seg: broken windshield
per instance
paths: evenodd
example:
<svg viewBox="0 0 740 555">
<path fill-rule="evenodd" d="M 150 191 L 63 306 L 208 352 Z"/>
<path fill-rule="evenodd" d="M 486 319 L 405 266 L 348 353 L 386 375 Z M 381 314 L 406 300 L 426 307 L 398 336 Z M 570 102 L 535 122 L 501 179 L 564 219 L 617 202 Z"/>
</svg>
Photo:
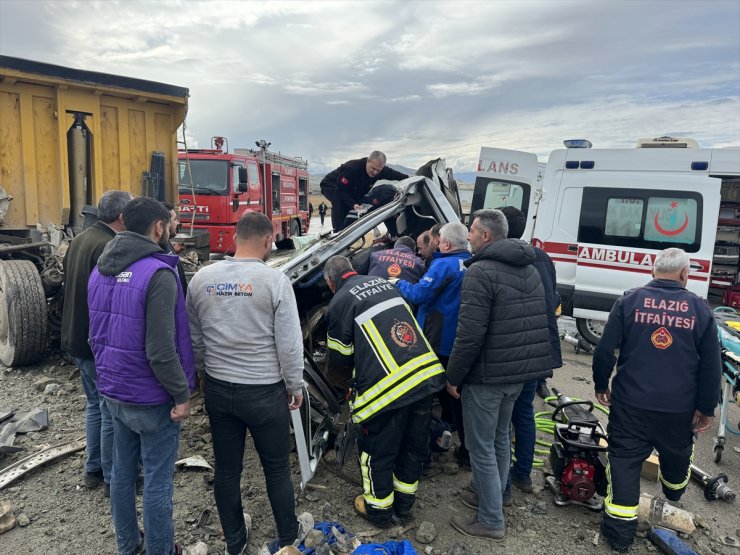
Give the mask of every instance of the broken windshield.
<svg viewBox="0 0 740 555">
<path fill-rule="evenodd" d="M 192 186 L 196 194 L 203 194 L 226 195 L 228 192 L 228 181 L 229 165 L 227 161 L 213 160 L 206 160 L 190 159 L 189 163 L 190 169 L 188 173 L 188 162 L 185 160 L 180 160 L 178 165 L 179 169 L 179 192 L 183 194 L 191 193 L 191 181 L 190 176 L 192 173 Z"/>
</svg>

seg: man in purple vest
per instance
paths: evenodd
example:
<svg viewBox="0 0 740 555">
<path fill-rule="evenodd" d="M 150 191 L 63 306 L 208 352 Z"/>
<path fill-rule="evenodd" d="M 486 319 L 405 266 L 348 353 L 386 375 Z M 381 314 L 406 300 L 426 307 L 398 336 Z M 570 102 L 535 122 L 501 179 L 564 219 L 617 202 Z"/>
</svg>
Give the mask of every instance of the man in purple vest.
<svg viewBox="0 0 740 555">
<path fill-rule="evenodd" d="M 90 342 L 96 363 L 99 393 L 104 397 L 111 414 L 114 432 L 114 447 L 111 483 L 111 509 L 116 535 L 118 555 L 146 552 L 167 555 L 181 552 L 174 542 L 173 507 L 173 473 L 179 442 L 180 422 L 190 414 L 190 393 L 195 387 L 194 359 L 183 292 L 176 272 L 177 256 L 167 255 L 169 212 L 159 201 L 140 196 L 129 203 L 122 214 L 127 231 L 118 235 L 107 244 L 90 277 L 88 288 L 88 302 L 90 321 Z M 135 500 L 135 485 L 140 458 L 143 464 L 144 482 L 143 509 L 144 532 L 139 532 Z"/>
</svg>

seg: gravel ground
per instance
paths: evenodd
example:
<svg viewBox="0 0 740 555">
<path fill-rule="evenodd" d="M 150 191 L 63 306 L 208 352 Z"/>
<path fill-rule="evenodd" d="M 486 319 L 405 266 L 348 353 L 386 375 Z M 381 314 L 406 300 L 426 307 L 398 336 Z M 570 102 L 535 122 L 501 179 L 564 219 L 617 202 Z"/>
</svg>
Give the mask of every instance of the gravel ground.
<svg viewBox="0 0 740 555">
<path fill-rule="evenodd" d="M 451 455 L 443 454 L 431 468 L 439 474 L 424 479 L 420 485 L 413 526 L 431 522 L 435 533 L 422 544 L 417 537 L 418 528 L 378 532 L 353 513 L 352 500 L 360 491 L 358 466 L 351 462 L 344 466 L 345 479 L 328 471 L 333 465 L 321 465 L 311 487 L 297 497 L 297 511 L 311 511 L 317 520 L 337 520 L 352 532 L 363 535 L 363 541 L 384 541 L 396 537 L 411 539 L 419 553 L 445 554 L 450 553 L 611 553 L 598 534 L 599 515 L 577 506 L 555 507 L 550 492 L 545 490 L 542 471 L 534 471 L 535 493 L 525 494 L 514 488 L 514 506 L 506 509 L 507 539 L 499 544 L 462 536 L 448 524 L 452 515 L 472 513 L 458 499 L 459 490 L 470 480 L 470 472 L 455 469 Z M 28 522 L 0 536 L 0 554 L 94 554 L 115 552 L 109 504 L 101 488 L 90 492 L 82 487 L 84 452 L 78 452 L 36 468 L 0 492 L 0 500 L 9 500 L 15 515 Z M 52 355 L 40 365 L 20 369 L 0 368 L 0 405 L 20 410 L 41 407 L 49 410 L 49 429 L 18 436 L 14 444 L 27 450 L 0 458 L 0 469 L 47 446 L 77 439 L 84 434 L 84 397 L 78 371 L 58 355 Z M 212 514 L 211 529 L 221 532 L 211 486 L 212 472 L 188 470 L 175 473 L 174 517 L 177 541 L 186 546 L 203 540 L 213 553 L 223 551 L 223 537 L 198 535 L 195 530 L 198 520 L 205 509 Z M 697 530 L 689 541 L 700 553 L 740 553 L 740 549 L 720 544 L 722 537 L 740 544 L 740 519 L 737 505 L 704 501 L 700 488 L 692 483 L 683 499 L 683 507 L 697 515 L 704 527 Z M 265 491 L 262 472 L 250 440 L 245 457 L 242 489 L 245 508 L 253 517 L 253 530 L 249 545 L 252 553 L 276 533 Z M 571 346 L 563 344 L 566 365 L 557 371 L 552 384 L 571 397 L 591 398 L 590 355 L 574 353 Z M 184 423 L 180 444 L 180 457 L 201 455 L 213 465 L 210 431 L 200 398 L 195 398 L 192 416 Z M 725 456 L 720 467 L 711 462 L 713 434 L 704 434 L 697 448 L 697 463 L 713 475 L 721 470 L 730 477 L 730 485 L 739 492 L 740 456 L 732 447 L 740 446 L 740 439 L 729 434 Z M 32 385 L 43 376 L 57 380 L 61 386 L 57 392 L 45 395 Z M 640 554 L 657 551 L 646 539 L 638 539 L 632 552 Z M 659 495 L 658 483 L 643 481 L 643 491 Z M 729 421 L 736 423 L 740 420 L 740 409 L 733 407 Z M 298 463 L 294 456 L 294 485 L 299 483 Z"/>
</svg>

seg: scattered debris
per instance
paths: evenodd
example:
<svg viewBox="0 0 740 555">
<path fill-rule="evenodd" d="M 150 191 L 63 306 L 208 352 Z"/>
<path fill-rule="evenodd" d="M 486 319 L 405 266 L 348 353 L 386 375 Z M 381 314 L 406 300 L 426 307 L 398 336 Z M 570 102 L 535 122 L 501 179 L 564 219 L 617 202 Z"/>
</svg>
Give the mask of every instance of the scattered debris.
<svg viewBox="0 0 740 555">
<path fill-rule="evenodd" d="M 205 458 L 199 455 L 195 455 L 193 456 L 181 459 L 175 462 L 175 467 L 181 470 L 188 469 L 202 469 L 213 470 L 209 463 L 205 459 Z"/>
<path fill-rule="evenodd" d="M 316 529 L 309 531 L 304 541 L 304 546 L 308 549 L 314 548 L 322 543 L 324 539 L 324 533 L 320 530 Z"/>
<path fill-rule="evenodd" d="M 33 432 L 43 430 L 48 427 L 48 413 L 46 409 L 35 408 L 28 411 L 12 412 L 10 417 L 6 417 L 0 425 L 0 453 L 12 453 L 23 450 L 23 448 L 13 447 L 13 444 L 16 434 Z"/>
<path fill-rule="evenodd" d="M 0 500 L 0 534 L 8 531 L 14 528 L 16 524 L 16 520 L 11 510 L 12 508 L 10 502 Z"/>
<path fill-rule="evenodd" d="M 28 516 L 24 513 L 22 513 L 17 516 L 16 520 L 19 527 L 26 527 L 30 524 L 30 520 Z"/>
<path fill-rule="evenodd" d="M 600 533 L 598 532 L 596 532 L 592 540 L 593 545 L 598 546 L 599 544 L 600 537 Z"/>
<path fill-rule="evenodd" d="M 59 385 L 60 381 L 56 378 L 43 377 L 33 384 L 33 386 L 36 390 L 40 392 L 44 392 L 48 386 L 54 384 Z"/>
<path fill-rule="evenodd" d="M 73 441 L 46 448 L 35 454 L 20 460 L 4 469 L 0 474 L 0 490 L 34 468 L 41 466 L 53 460 L 77 451 L 84 449 L 86 445 L 86 439 L 83 437 Z"/>
<path fill-rule="evenodd" d="M 416 532 L 416 540 L 420 543 L 424 544 L 428 544 L 432 542 L 436 538 L 437 532 L 435 526 L 431 522 L 425 521 L 420 524 L 418 529 Z"/>
</svg>

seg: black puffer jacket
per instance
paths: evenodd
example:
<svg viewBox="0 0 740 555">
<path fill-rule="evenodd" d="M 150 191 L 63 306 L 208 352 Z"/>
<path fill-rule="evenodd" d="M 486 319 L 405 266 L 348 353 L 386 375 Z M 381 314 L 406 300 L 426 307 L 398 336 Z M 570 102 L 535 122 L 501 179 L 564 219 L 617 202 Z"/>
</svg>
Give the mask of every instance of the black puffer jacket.
<svg viewBox="0 0 740 555">
<path fill-rule="evenodd" d="M 549 345 L 547 312 L 544 289 L 539 273 L 533 265 L 536 256 L 532 247 L 517 239 L 505 239 L 485 246 L 465 263 L 469 266 L 462 283 L 462 297 L 456 337 L 447 369 L 447 379 L 452 385 L 519 383 L 552 376 L 552 362 Z"/>
</svg>

